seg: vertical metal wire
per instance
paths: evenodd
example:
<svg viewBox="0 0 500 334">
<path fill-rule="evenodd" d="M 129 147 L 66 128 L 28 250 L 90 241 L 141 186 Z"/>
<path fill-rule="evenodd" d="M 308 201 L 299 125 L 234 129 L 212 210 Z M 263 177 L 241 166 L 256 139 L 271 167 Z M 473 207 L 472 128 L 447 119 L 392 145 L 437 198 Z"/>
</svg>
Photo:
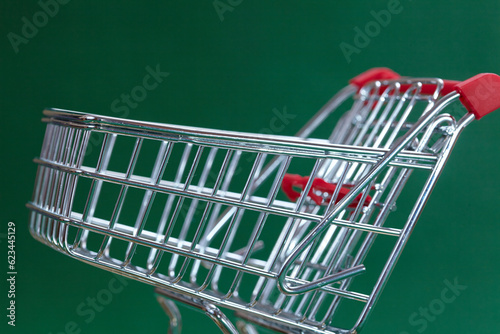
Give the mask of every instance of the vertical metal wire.
<svg viewBox="0 0 500 334">
<path fill-rule="evenodd" d="M 204 147 L 199 146 L 195 156 L 190 170 L 187 177 L 185 184 L 185 189 L 189 188 L 193 179 L 199 164 L 203 151 Z M 192 222 L 190 221 L 184 221 L 179 235 L 177 247 L 182 248 L 187 234 Z M 176 254 L 174 254 L 170 262 L 169 267 L 169 272 L 174 275 L 175 269 L 179 256 Z M 179 199 L 180 207 L 178 204 L 178 208 L 181 208 L 184 202 L 184 198 Z M 180 277 L 175 277 L 174 281 L 180 280 Z M 176 221 L 178 218 L 176 216 Z"/>
<path fill-rule="evenodd" d="M 33 202 L 42 207 L 44 206 L 43 201 L 44 203 L 43 197 L 46 191 L 45 191 L 47 182 L 46 180 L 48 172 L 48 168 L 44 166 L 38 166 L 37 175 L 37 181 L 34 192 L 33 197 Z M 48 124 L 47 127 L 40 157 L 42 160 L 48 159 L 50 149 L 54 141 L 54 135 L 55 129 L 53 124 Z M 41 214 L 36 214 L 32 213 L 31 230 L 35 232 L 38 236 L 40 234 L 41 218 L 42 220 Z"/>
<path fill-rule="evenodd" d="M 75 147 L 75 151 L 77 151 L 76 159 L 73 167 L 80 168 L 82 165 L 85 154 L 87 151 L 87 147 L 90 137 L 90 131 L 86 130 L 82 130 L 82 137 L 80 142 Z M 69 192 L 68 203 L 68 214 L 70 217 L 74 214 L 72 208 L 74 196 L 77 186 L 79 177 L 74 175 L 74 180 L 71 186 L 71 191 Z M 73 250 L 71 246 L 67 237 L 68 229 L 66 225 L 63 236 L 62 245 L 63 249 L 70 254 L 71 254 Z"/>
<path fill-rule="evenodd" d="M 125 185 L 122 185 L 112 213 L 108 227 L 108 230 L 113 230 L 120 216 L 121 211 L 126 197 L 129 186 Z M 125 180 L 130 180 L 133 174 L 141 149 L 143 141 L 143 138 L 137 138 L 135 142 L 134 146 L 128 165 L 127 169 L 125 173 Z M 104 255 L 109 256 L 109 251 L 112 242 L 112 238 L 107 234 L 104 238 L 100 248 L 95 257 L 96 262 Z"/>
<path fill-rule="evenodd" d="M 66 217 L 71 217 L 71 208 L 73 204 L 73 198 L 76 184 L 77 176 L 72 174 L 67 173 L 67 182 L 64 190 L 62 203 L 61 210 L 61 214 Z M 74 136 L 74 140 L 72 144 L 71 149 L 70 155 L 68 159 L 68 165 L 74 167 L 77 161 L 78 154 L 80 145 L 83 138 L 83 131 L 80 129 L 74 129 L 75 133 Z M 60 227 L 58 241 L 61 246 L 62 250 L 65 250 L 65 246 L 67 241 L 68 225 L 63 223 L 62 223 Z"/>
<path fill-rule="evenodd" d="M 94 212 L 100 193 L 103 181 L 93 179 L 90 188 L 88 196 L 82 215 L 82 221 L 86 222 L 93 217 Z M 100 173 L 106 170 L 108 165 L 115 139 L 116 139 L 116 134 L 111 135 L 107 133 L 104 136 L 103 142 L 99 157 L 95 170 Z M 88 230 L 79 229 L 71 249 L 75 249 L 82 245 L 82 247 L 86 247 L 86 241 L 88 233 Z"/>
<path fill-rule="evenodd" d="M 153 169 L 150 179 L 152 184 L 158 185 L 164 173 L 171 151 L 171 142 L 162 141 Z M 145 226 L 147 219 L 157 193 L 147 189 L 142 201 L 140 210 L 135 223 L 133 235 L 135 237 L 141 234 Z M 134 254 L 137 247 L 137 243 L 129 243 L 126 252 L 125 259 L 121 266 L 127 266 L 130 262 Z"/>
<path fill-rule="evenodd" d="M 275 267 L 279 258 L 290 243 L 293 236 L 291 232 L 296 225 L 297 219 L 295 218 L 288 218 L 277 241 L 270 254 L 266 263 L 265 270 L 271 270 L 271 268 Z M 313 181 L 316 176 L 323 161 L 323 159 L 318 159 L 313 167 L 308 181 L 295 205 L 295 212 L 300 212 L 303 205 L 312 186 Z M 267 299 L 272 290 L 273 286 L 268 285 L 268 281 L 261 277 L 258 281 L 252 293 L 252 299 L 250 303 L 251 305 L 262 299 Z"/>
<path fill-rule="evenodd" d="M 172 222 L 175 221 L 174 217 L 178 215 L 179 210 L 180 198 L 178 200 L 168 227 L 166 224 L 169 217 L 172 206 L 176 197 L 173 195 L 169 195 L 162 214 L 157 230 L 156 235 L 157 235 L 156 240 L 166 243 L 172 231 Z M 184 148 L 183 152 L 174 180 L 175 185 L 180 185 L 192 147 L 192 144 L 186 144 Z M 151 274 L 155 272 L 161 258 L 162 252 L 159 253 L 156 248 L 152 248 L 149 253 L 147 261 L 148 273 Z"/>
<path fill-rule="evenodd" d="M 206 225 L 210 226 L 209 218 L 208 214 L 210 210 L 213 206 L 213 203 L 208 203 L 206 209 L 204 213 L 201 221 L 202 227 L 196 234 L 192 245 L 198 244 L 200 248 L 199 251 L 201 254 L 205 253 L 206 248 L 208 242 L 206 238 L 206 230 L 203 235 L 199 234 L 204 228 L 207 230 Z M 218 175 L 215 182 L 212 192 L 212 196 L 216 195 L 219 191 L 222 185 L 223 180 L 229 167 L 231 159 L 234 153 L 232 150 L 228 150 L 223 161 Z M 201 262 L 200 260 L 195 260 L 190 275 L 190 283 L 196 283 L 198 271 L 200 266 Z M 197 291 L 202 291 L 208 287 L 211 277 L 215 269 L 212 264 L 208 275 L 206 275 L 204 282 L 198 287 Z M 217 203 L 215 206 L 217 207 Z"/>
<path fill-rule="evenodd" d="M 54 211 L 55 202 L 57 190 L 60 182 L 61 172 L 58 170 L 51 169 L 51 175 L 48 196 L 46 205 L 49 211 Z M 68 129 L 67 127 L 60 127 L 60 135 L 58 145 L 58 149 L 54 151 L 54 156 L 53 161 L 58 162 L 61 160 L 62 155 L 64 151 L 64 147 Z M 52 245 L 53 241 L 51 231 L 54 223 L 54 219 L 48 219 L 47 223 L 45 227 L 44 234 L 45 237 Z"/>
<path fill-rule="evenodd" d="M 69 177 L 67 173 L 60 171 L 59 174 L 60 175 L 58 184 L 56 189 L 56 193 L 54 199 L 54 211 L 58 214 L 62 214 L 63 208 L 66 202 L 66 198 L 67 188 L 69 184 Z M 67 128 L 66 138 L 64 140 L 64 146 L 62 155 L 60 163 L 67 166 L 71 157 L 71 147 L 73 142 L 75 129 L 73 128 Z M 61 223 L 55 220 L 52 229 L 52 237 L 53 242 L 56 247 L 60 247 L 59 240 L 60 236 L 59 235 Z"/>
<path fill-rule="evenodd" d="M 250 255 L 255 246 L 255 244 L 259 237 L 263 229 L 265 223 L 269 215 L 268 213 L 261 213 L 253 230 L 250 238 L 245 248 L 246 250 L 244 253 L 242 262 L 241 263 L 243 266 L 247 264 Z M 291 161 L 291 157 L 287 157 L 283 162 L 280 167 L 271 187 L 269 194 L 267 196 L 268 199 L 266 205 L 269 208 L 275 200 L 278 193 L 279 187 L 282 181 L 286 171 L 289 166 Z M 223 299 L 229 299 L 237 289 L 243 275 L 241 271 L 238 271 L 236 274 L 230 287 Z"/>
<path fill-rule="evenodd" d="M 234 239 L 237 229 L 245 211 L 245 210 L 237 207 L 236 211 L 232 217 L 222 241 L 217 255 L 217 259 L 225 258 L 226 248 L 230 248 Z M 257 171 L 261 168 L 261 162 L 263 158 L 263 153 L 257 154 L 253 165 L 241 194 L 239 201 L 242 202 L 247 200 L 250 190 L 253 186 L 255 179 Z M 220 276 L 222 272 L 222 267 L 218 266 L 215 270 L 215 272 L 211 282 L 211 284 L 214 290 L 218 290 L 218 283 Z"/>
</svg>

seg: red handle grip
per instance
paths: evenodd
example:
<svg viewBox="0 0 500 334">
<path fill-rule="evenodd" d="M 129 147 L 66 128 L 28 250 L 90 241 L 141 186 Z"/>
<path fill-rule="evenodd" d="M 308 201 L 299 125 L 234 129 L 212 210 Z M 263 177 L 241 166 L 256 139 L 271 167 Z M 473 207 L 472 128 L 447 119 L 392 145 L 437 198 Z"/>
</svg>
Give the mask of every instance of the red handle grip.
<svg viewBox="0 0 500 334">
<path fill-rule="evenodd" d="M 374 81 L 391 80 L 399 79 L 401 76 L 395 72 L 388 68 L 373 68 L 369 70 L 364 72 L 349 80 L 349 83 L 359 88 L 363 87 L 365 85 L 370 82 Z M 443 96 L 453 91 L 456 85 L 460 83 L 459 81 L 448 80 L 444 80 L 444 85 L 440 93 Z M 428 94 L 430 95 L 434 93 L 436 89 L 436 85 L 428 84 L 424 84 L 420 92 L 422 94 Z M 411 85 L 407 84 L 405 85 L 401 85 L 400 92 L 404 93 L 408 90 Z"/>
<path fill-rule="evenodd" d="M 400 75 L 388 68 L 373 68 L 366 71 L 349 80 L 349 83 L 359 88 L 363 87 L 366 84 L 372 81 L 391 80 L 400 78 Z"/>
<path fill-rule="evenodd" d="M 295 201 L 300 197 L 300 192 L 295 190 L 294 187 L 298 188 L 302 191 L 305 187 L 309 180 L 309 176 L 302 176 L 295 174 L 285 174 L 281 186 L 283 191 L 290 200 Z M 315 178 L 307 195 L 318 205 L 323 204 L 325 198 L 314 193 L 319 190 L 322 193 L 328 193 L 329 196 L 326 198 L 326 202 L 329 202 L 338 185 L 336 184 L 329 183 L 320 178 Z M 344 197 L 350 192 L 350 188 L 345 187 L 341 187 L 338 192 L 336 203 Z M 352 203 L 349 204 L 348 208 L 356 208 L 363 195 L 359 194 Z M 367 194 L 364 205 L 368 205 L 372 198 Z"/>
<path fill-rule="evenodd" d="M 440 93 L 441 97 L 449 93 L 455 91 L 460 94 L 460 101 L 468 111 L 474 115 L 477 120 L 497 109 L 500 109 L 500 76 L 490 73 L 482 73 L 462 82 L 449 80 L 444 80 L 444 85 Z M 360 74 L 349 81 L 349 83 L 359 88 L 370 82 L 376 81 L 400 79 L 400 75 L 388 68 L 374 68 Z M 436 85 L 424 84 L 420 92 L 422 94 L 433 94 L 436 89 Z M 405 92 L 411 85 L 402 85 L 399 92 Z"/>
<path fill-rule="evenodd" d="M 500 76 L 490 73 L 484 73 L 475 76 L 458 84 L 454 88 L 460 95 L 460 101 L 468 111 L 474 115 L 476 119 L 479 119 L 495 110 L 500 108 Z"/>
</svg>

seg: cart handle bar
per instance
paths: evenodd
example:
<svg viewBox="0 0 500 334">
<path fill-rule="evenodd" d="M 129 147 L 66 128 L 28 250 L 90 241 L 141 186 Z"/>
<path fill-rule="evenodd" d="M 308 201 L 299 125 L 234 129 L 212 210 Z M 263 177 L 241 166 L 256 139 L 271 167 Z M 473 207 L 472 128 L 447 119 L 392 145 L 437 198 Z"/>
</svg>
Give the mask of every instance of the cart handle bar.
<svg viewBox="0 0 500 334">
<path fill-rule="evenodd" d="M 443 81 L 444 86 L 440 93 L 443 97 L 437 101 L 436 105 L 423 117 L 418 120 L 406 134 L 402 136 L 377 164 L 373 166 L 371 172 L 367 175 L 335 204 L 334 208 L 326 215 L 322 222 L 313 229 L 295 248 L 285 261 L 280 270 L 277 279 L 277 284 L 280 291 L 287 295 L 293 295 L 308 292 L 346 279 L 358 275 L 367 269 L 362 265 L 356 265 L 352 267 L 308 283 L 296 286 L 288 286 L 286 275 L 291 266 L 303 250 L 307 248 L 319 234 L 323 232 L 329 223 L 333 219 L 352 202 L 353 202 L 374 176 L 379 174 L 384 167 L 421 131 L 425 128 L 440 111 L 457 97 L 472 116 L 479 119 L 493 111 L 500 108 L 500 78 L 497 74 L 486 73 L 475 76 L 463 82 Z M 361 74 L 350 81 L 350 86 L 358 89 L 370 82 L 375 80 L 380 81 L 398 79 L 399 75 L 386 68 L 375 68 Z M 285 184 L 285 188 L 291 188 L 302 185 L 303 179 L 299 180 L 299 176 L 291 175 Z M 310 187 L 314 189 L 314 183 L 314 179 Z M 435 89 L 437 85 L 429 85 Z M 423 84 L 421 94 L 424 89 Z"/>
<path fill-rule="evenodd" d="M 460 95 L 459 99 L 463 106 L 478 119 L 500 108 L 500 76 L 492 73 L 483 73 L 472 77 L 464 81 L 443 80 L 443 87 L 440 92 L 441 97 L 455 91 Z M 401 78 L 400 75 L 388 68 L 373 68 L 351 79 L 349 83 L 359 89 L 368 83 L 373 81 L 394 80 Z M 423 84 L 420 94 L 433 94 L 437 86 L 430 84 Z M 405 92 L 411 85 L 402 85 L 399 91 Z"/>
</svg>

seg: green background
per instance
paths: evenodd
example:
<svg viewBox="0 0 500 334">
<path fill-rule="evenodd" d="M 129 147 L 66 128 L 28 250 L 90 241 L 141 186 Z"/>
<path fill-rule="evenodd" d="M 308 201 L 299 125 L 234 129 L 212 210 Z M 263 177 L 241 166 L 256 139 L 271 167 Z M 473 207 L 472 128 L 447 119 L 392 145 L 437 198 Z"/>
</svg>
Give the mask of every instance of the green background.
<svg viewBox="0 0 500 334">
<path fill-rule="evenodd" d="M 373 18 L 370 12 L 388 8 L 388 1 L 344 3 L 313 1 L 243 1 L 219 18 L 212 1 L 160 1 L 156 2 L 72 1 L 59 6 L 59 11 L 15 52 L 7 36 L 11 32 L 21 36 L 24 16 L 33 23 L 33 16 L 42 9 L 36 1 L 2 1 L 0 5 L 1 171 L 0 210 L 1 277 L 5 277 L 7 252 L 7 221 L 15 221 L 17 228 L 17 320 L 15 329 L 6 325 L 5 309 L 7 305 L 5 278 L 1 282 L 2 333 L 61 333 L 69 321 L 76 322 L 82 333 L 166 333 L 167 320 L 153 297 L 153 287 L 132 281 L 89 323 L 76 314 L 77 305 L 107 287 L 112 275 L 59 254 L 31 238 L 28 231 L 28 210 L 23 206 L 31 197 L 36 168 L 31 159 L 39 154 L 44 131 L 40 118 L 43 107 L 55 107 L 116 116 L 111 107 L 112 101 L 141 83 L 147 67 L 159 65 L 169 76 L 128 114 L 127 118 L 253 132 L 261 132 L 269 123 L 275 108 L 297 115 L 281 134 L 293 134 L 318 109 L 353 76 L 371 67 L 386 66 L 404 75 L 464 80 L 480 72 L 500 72 L 500 1 L 401 1 L 402 12 L 391 17 L 391 22 L 347 61 L 339 46 L 342 42 L 353 44 L 356 26 L 363 29 Z M 499 167 L 500 111 L 470 125 L 463 134 L 366 328 L 364 333 L 417 333 L 421 327 L 409 324 L 409 316 L 439 297 L 447 280 L 457 280 L 468 288 L 426 327 L 425 333 L 500 333 L 499 209 Z M 188 310 L 184 314 L 185 333 L 216 331 L 209 321 Z"/>
</svg>

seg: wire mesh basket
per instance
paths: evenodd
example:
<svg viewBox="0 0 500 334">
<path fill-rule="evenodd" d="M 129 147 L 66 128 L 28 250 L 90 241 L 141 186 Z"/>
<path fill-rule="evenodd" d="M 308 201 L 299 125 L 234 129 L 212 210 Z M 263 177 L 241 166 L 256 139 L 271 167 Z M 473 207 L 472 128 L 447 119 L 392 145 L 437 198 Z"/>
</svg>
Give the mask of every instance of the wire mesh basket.
<svg viewBox="0 0 500 334">
<path fill-rule="evenodd" d="M 287 333 L 359 333 L 381 293 L 462 130 L 471 122 L 500 107 L 500 77 L 493 74 L 481 74 L 461 83 L 433 78 L 404 78 L 387 69 L 376 68 L 359 75 L 335 96 L 293 137 L 245 133 L 136 121 L 56 109 L 44 110 L 47 128 L 40 157 L 34 160 L 39 165 L 33 198 L 27 205 L 31 212 L 30 231 L 35 238 L 58 251 L 90 264 L 155 286 L 160 303 L 171 318 L 171 334 L 180 332 L 180 315 L 172 299 L 205 311 L 225 333 L 256 333 L 260 326 Z M 234 326 L 218 307 L 234 312 L 241 320 Z M 397 201 L 404 204 L 394 213 Z M 345 110 L 338 120 L 335 115 Z"/>
</svg>

